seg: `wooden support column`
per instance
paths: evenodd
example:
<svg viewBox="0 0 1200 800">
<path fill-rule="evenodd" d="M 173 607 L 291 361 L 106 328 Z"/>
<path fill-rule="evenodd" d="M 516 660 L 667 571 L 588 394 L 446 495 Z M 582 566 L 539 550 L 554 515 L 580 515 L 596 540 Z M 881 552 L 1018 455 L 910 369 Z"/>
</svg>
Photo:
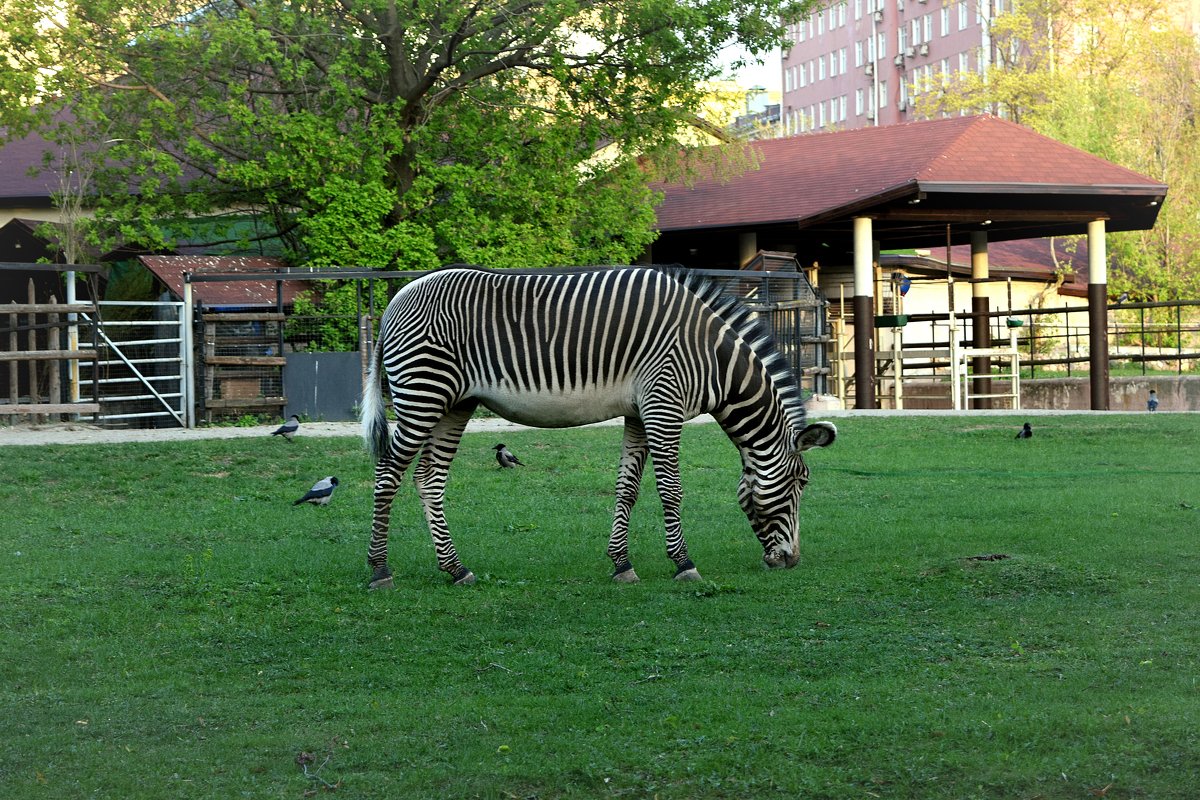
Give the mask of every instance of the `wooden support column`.
<svg viewBox="0 0 1200 800">
<path fill-rule="evenodd" d="M 1089 325 L 1089 355 L 1091 410 L 1109 410 L 1109 372 L 1107 318 L 1107 259 L 1105 229 L 1105 220 L 1095 220 L 1088 224 L 1089 272 L 1088 291 Z"/>
<path fill-rule="evenodd" d="M 874 251 L 871 219 L 867 217 L 857 217 L 853 219 L 854 242 L 854 288 L 853 303 L 854 323 L 855 409 L 876 409 L 874 335 L 873 280 L 873 261 Z"/>
<path fill-rule="evenodd" d="M 989 302 L 984 281 L 989 277 L 988 243 L 986 232 L 974 230 L 971 234 L 972 305 L 972 347 L 987 348 L 991 346 L 989 318 Z M 991 359 L 987 357 L 977 357 L 972 359 L 971 371 L 973 375 L 991 375 Z M 971 394 L 992 394 L 992 382 L 989 378 L 973 379 L 971 383 Z M 971 407 L 978 409 L 992 408 L 992 398 L 972 399 Z"/>
</svg>

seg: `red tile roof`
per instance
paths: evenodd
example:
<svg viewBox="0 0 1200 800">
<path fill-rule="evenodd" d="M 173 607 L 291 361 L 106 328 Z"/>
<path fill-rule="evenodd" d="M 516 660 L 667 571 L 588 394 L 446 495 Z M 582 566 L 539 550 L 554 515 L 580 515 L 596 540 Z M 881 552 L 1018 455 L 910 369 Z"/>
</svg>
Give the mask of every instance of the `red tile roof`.
<svg viewBox="0 0 1200 800">
<path fill-rule="evenodd" d="M 1053 281 L 1056 268 L 1064 273 L 1064 280 L 1058 290 L 1058 294 L 1086 297 L 1088 266 L 1088 243 L 1086 239 L 1056 238 L 1052 239 L 1018 240 L 988 243 L 989 276 L 999 279 L 1011 277 L 1015 280 Z M 945 274 L 945 248 L 930 250 L 928 256 L 894 255 L 883 255 L 880 260 L 886 270 L 898 266 L 929 274 Z M 951 248 L 952 271 L 957 277 L 969 278 L 971 274 L 971 247 L 959 245 Z"/>
<path fill-rule="evenodd" d="M 184 274 L 277 272 L 286 266 L 282 260 L 266 257 L 164 256 L 140 256 L 139 260 L 179 298 L 184 296 Z M 276 280 L 234 280 L 222 282 L 192 282 L 193 294 L 197 301 L 208 307 L 274 307 L 276 303 Z M 291 306 L 297 294 L 312 288 L 311 282 L 295 279 L 283 282 L 283 300 L 285 306 Z"/>
<path fill-rule="evenodd" d="M 1007 121 L 986 115 L 951 118 L 753 142 L 760 159 L 759 167 L 729 181 L 701 180 L 691 186 L 667 185 L 658 187 L 666 196 L 657 213 L 658 229 L 664 231 L 787 223 L 804 224 L 920 192 L 1082 194 L 1165 193 L 1167 187 L 1141 175 Z"/>
</svg>

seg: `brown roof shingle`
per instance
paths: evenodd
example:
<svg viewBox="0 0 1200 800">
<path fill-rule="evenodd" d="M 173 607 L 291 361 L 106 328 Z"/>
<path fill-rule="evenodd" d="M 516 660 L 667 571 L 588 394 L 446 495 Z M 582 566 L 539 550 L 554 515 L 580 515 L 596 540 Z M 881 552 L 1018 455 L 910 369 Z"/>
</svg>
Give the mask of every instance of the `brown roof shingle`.
<svg viewBox="0 0 1200 800">
<path fill-rule="evenodd" d="M 690 186 L 660 185 L 665 197 L 657 212 L 658 230 L 665 231 L 791 223 L 801 226 L 919 192 L 1081 194 L 1165 193 L 1167 187 L 1141 175 L 1007 121 L 986 115 L 951 118 L 753 142 L 760 161 L 758 168 L 725 182 L 713 179 L 699 181 Z"/>
</svg>

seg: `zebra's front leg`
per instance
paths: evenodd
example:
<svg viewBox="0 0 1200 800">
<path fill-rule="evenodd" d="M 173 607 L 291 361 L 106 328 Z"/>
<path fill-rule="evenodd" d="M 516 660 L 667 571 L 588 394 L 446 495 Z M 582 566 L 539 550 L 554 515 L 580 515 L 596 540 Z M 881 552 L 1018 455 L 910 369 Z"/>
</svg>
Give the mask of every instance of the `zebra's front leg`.
<svg viewBox="0 0 1200 800">
<path fill-rule="evenodd" d="M 682 530 L 680 509 L 682 500 L 682 493 L 678 462 L 678 453 L 681 430 L 681 421 L 672 417 L 668 420 L 645 424 L 650 451 L 653 459 L 657 488 L 663 508 L 667 555 L 676 565 L 675 579 L 682 581 L 699 581 L 701 577 L 690 558 Z"/>
<path fill-rule="evenodd" d="M 476 582 L 476 576 L 460 561 L 446 522 L 444 511 L 444 496 L 449 466 L 457 451 L 464 429 L 476 405 L 472 403 L 451 410 L 441 420 L 429 437 L 414 473 L 414 479 L 433 541 L 439 569 L 449 574 L 456 585 L 469 585 Z"/>
<path fill-rule="evenodd" d="M 614 565 L 613 582 L 636 583 L 639 579 L 630 562 L 628 551 L 628 531 L 630 515 L 639 495 L 641 479 L 648 451 L 644 428 L 638 418 L 626 417 L 618 476 L 616 486 L 616 504 L 607 552 Z"/>
</svg>

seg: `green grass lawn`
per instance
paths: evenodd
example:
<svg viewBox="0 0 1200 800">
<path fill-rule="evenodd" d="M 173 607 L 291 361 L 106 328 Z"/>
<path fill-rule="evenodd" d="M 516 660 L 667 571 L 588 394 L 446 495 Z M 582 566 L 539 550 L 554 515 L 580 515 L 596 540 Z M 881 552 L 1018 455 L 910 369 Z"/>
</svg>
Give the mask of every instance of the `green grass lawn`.
<svg viewBox="0 0 1200 800">
<path fill-rule="evenodd" d="M 1171 414 L 1036 417 L 1032 441 L 1013 440 L 1022 417 L 844 418 L 834 447 L 808 455 L 814 474 L 802 507 L 803 562 L 793 571 L 769 572 L 736 502 L 738 454 L 715 426 L 688 426 L 682 449 L 685 533 L 704 583 L 673 583 L 651 482 L 632 521 L 632 555 L 642 583 L 614 586 L 605 554 L 620 428 L 504 434 L 527 469 L 496 470 L 491 435 L 469 434 L 451 473 L 447 512 L 462 559 L 481 579 L 474 587 L 452 587 L 437 567 L 411 483 L 394 507 L 391 555 L 395 591 L 365 591 L 372 470 L 356 439 L 218 440 L 166 445 L 0 447 L 0 796 L 7 798 L 458 798 L 1195 798 L 1200 788 L 1200 416 Z M 328 508 L 290 505 L 317 479 L 333 473 L 342 483 Z"/>
</svg>

